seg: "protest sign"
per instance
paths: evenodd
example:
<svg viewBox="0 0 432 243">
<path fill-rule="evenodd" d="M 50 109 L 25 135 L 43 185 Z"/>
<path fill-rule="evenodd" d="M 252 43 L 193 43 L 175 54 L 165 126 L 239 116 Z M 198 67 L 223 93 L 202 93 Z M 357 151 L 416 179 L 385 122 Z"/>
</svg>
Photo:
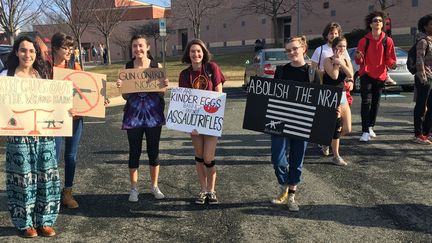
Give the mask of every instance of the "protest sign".
<svg viewBox="0 0 432 243">
<path fill-rule="evenodd" d="M 326 145 L 330 145 L 336 124 L 336 110 L 340 103 L 342 91 L 342 89 L 332 86 L 314 84 L 303 82 L 299 82 L 258 77 L 250 77 L 245 113 L 243 124 L 243 128 L 255 131 L 290 137 L 315 143 Z"/>
<path fill-rule="evenodd" d="M 165 92 L 166 88 L 164 81 L 166 78 L 165 69 L 161 68 L 148 68 L 146 69 L 127 69 L 119 70 L 118 78 L 123 81 L 121 91 L 123 94 L 127 93 L 150 92 Z"/>
<path fill-rule="evenodd" d="M 72 136 L 72 116 L 68 113 L 72 106 L 72 83 L 68 81 L 40 79 L 21 78 L 17 77 L 2 76 L 0 79 L 0 135 L 5 136 Z"/>
<path fill-rule="evenodd" d="M 226 94 L 217 92 L 185 88 L 172 88 L 171 93 L 170 102 L 167 117 L 166 126 L 171 129 L 180 131 L 191 132 L 194 128 L 200 134 L 215 136 L 220 137 L 222 134 L 224 115 L 225 104 L 226 100 Z"/>
<path fill-rule="evenodd" d="M 61 80 L 68 80 L 72 81 L 73 89 L 73 106 L 78 116 L 84 116 L 101 118 L 105 118 L 105 108 L 104 103 L 106 95 L 106 75 L 102 74 L 95 73 L 69 69 L 61 68 L 54 67 L 54 79 Z"/>
</svg>

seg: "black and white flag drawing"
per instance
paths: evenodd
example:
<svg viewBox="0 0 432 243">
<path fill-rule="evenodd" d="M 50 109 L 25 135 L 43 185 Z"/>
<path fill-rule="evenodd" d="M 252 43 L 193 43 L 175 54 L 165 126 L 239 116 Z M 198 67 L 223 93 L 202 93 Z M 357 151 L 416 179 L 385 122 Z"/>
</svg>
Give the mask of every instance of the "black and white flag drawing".
<svg viewBox="0 0 432 243">
<path fill-rule="evenodd" d="M 251 77 L 248 89 L 248 94 L 243 124 L 243 128 L 266 133 L 290 137 L 298 139 L 326 145 L 330 144 L 334 132 L 336 117 L 336 110 L 339 104 L 342 91 L 340 88 L 292 81 L 272 79 L 257 77 Z"/>
</svg>

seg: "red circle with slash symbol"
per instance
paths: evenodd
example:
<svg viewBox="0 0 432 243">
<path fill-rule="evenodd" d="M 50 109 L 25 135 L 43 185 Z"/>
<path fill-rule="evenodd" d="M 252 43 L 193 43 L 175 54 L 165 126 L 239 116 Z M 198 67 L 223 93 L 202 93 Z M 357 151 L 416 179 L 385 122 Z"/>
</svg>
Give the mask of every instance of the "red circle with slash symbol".
<svg viewBox="0 0 432 243">
<path fill-rule="evenodd" d="M 88 106 L 88 108 L 83 110 L 76 110 L 76 113 L 85 113 L 90 111 L 96 107 L 98 105 L 100 97 L 100 89 L 95 78 L 88 73 L 77 71 L 79 72 L 75 72 L 68 75 L 63 79 L 67 80 L 71 80 L 73 83 L 73 87 L 82 98 L 84 101 Z M 93 101 L 89 99 L 73 80 L 88 80 L 95 85 L 96 93 L 97 98 Z"/>
</svg>

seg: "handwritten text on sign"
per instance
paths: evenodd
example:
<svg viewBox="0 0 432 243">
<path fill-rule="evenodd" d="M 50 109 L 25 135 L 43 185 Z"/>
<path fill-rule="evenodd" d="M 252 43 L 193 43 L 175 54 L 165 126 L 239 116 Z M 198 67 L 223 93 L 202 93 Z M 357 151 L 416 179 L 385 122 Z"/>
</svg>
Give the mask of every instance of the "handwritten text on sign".
<svg viewBox="0 0 432 243">
<path fill-rule="evenodd" d="M 151 92 L 163 92 L 166 90 L 166 86 L 164 85 L 164 81 L 166 77 L 165 74 L 165 69 L 161 68 L 148 68 L 146 69 L 124 69 L 119 71 L 119 79 L 123 81 L 121 89 L 122 94 L 123 93 Z"/>
<path fill-rule="evenodd" d="M 339 105 L 341 97 L 341 89 L 333 86 L 319 85 L 306 82 L 297 82 L 293 81 L 272 79 L 257 77 L 251 77 L 249 84 L 245 113 L 243 124 L 243 128 L 256 131 L 295 138 L 325 145 L 329 145 L 331 141 L 336 123 L 336 110 Z"/>
<path fill-rule="evenodd" d="M 69 81 L 38 79 L 34 79 L 14 77 L 2 76 L 0 79 L 0 135 L 17 136 L 72 136 L 72 118 L 68 112 L 72 107 L 72 83 Z"/>
<path fill-rule="evenodd" d="M 76 112 L 80 116 L 84 116 L 101 118 L 105 118 L 105 108 L 104 103 L 106 95 L 106 74 L 101 74 L 76 70 L 61 68 L 54 67 L 54 79 L 63 80 L 68 80 L 72 81 L 73 89 L 73 106 Z"/>
<path fill-rule="evenodd" d="M 172 88 L 170 102 L 167 118 L 167 122 L 166 126 L 171 129 L 186 132 L 192 132 L 193 128 L 197 130 L 199 134 L 215 136 L 220 137 L 222 134 L 226 97 L 225 93 L 214 92 L 187 88 Z"/>
</svg>

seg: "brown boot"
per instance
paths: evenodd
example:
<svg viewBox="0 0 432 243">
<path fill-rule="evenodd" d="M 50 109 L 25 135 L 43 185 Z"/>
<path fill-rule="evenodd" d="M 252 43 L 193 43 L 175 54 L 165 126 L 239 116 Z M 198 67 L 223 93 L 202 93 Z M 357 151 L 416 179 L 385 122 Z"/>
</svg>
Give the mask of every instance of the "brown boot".
<svg viewBox="0 0 432 243">
<path fill-rule="evenodd" d="M 62 192 L 62 204 L 65 205 L 69 208 L 74 209 L 74 208 L 78 208 L 79 206 L 76 200 L 73 198 L 72 193 L 72 188 L 64 188 Z"/>
</svg>

